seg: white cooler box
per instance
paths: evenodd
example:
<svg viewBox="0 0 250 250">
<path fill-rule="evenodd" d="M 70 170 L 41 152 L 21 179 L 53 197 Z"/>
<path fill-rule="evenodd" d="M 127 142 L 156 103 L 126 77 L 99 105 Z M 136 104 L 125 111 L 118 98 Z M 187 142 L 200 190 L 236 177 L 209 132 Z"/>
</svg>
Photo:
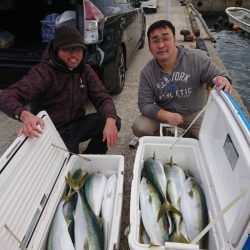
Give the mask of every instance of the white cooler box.
<svg viewBox="0 0 250 250">
<path fill-rule="evenodd" d="M 141 215 L 139 207 L 139 185 L 141 178 L 141 172 L 143 165 L 143 161 L 153 156 L 155 151 L 155 158 L 168 163 L 172 154 L 174 162 L 185 170 L 190 170 L 201 186 L 205 194 L 207 203 L 210 221 L 218 215 L 218 213 L 243 191 L 247 191 L 241 199 L 209 230 L 208 237 L 208 250 L 227 250 L 240 249 L 250 250 L 250 141 L 250 129 L 249 122 L 243 114 L 233 99 L 227 94 L 223 93 L 220 95 L 213 90 L 209 96 L 212 102 L 206 111 L 200 132 L 200 140 L 188 138 L 182 138 L 170 151 L 170 147 L 175 140 L 175 137 L 144 137 L 139 140 L 139 146 L 136 153 L 131 191 L 130 216 L 130 232 L 128 237 L 130 249 L 137 250 L 145 250 L 150 248 L 150 246 L 139 242 Z M 199 249 L 199 245 L 169 242 L 165 242 L 165 246 L 159 247 L 154 247 L 154 249 L 173 249 L 177 250 L 188 249 Z"/>
<path fill-rule="evenodd" d="M 120 155 L 80 155 L 90 159 L 92 161 L 87 161 L 79 157 L 74 155 L 69 158 L 69 153 L 51 145 L 54 144 L 66 149 L 66 147 L 46 112 L 42 112 L 38 115 L 44 118 L 45 124 L 44 133 L 37 139 L 29 139 L 22 136 L 16 139 L 0 159 L 0 250 L 14 250 L 21 249 L 18 240 L 22 241 L 23 245 L 29 250 L 45 250 L 50 226 L 58 204 L 61 199 L 66 186 L 65 181 L 65 177 L 69 170 L 74 170 L 80 168 L 84 169 L 89 173 L 100 171 L 108 177 L 114 174 L 117 174 L 117 182 L 111 230 L 111 236 L 109 242 L 108 250 L 119 249 L 119 241 L 121 214 L 123 195 L 124 169 L 124 157 Z M 6 225 L 11 231 L 7 230 Z"/>
</svg>

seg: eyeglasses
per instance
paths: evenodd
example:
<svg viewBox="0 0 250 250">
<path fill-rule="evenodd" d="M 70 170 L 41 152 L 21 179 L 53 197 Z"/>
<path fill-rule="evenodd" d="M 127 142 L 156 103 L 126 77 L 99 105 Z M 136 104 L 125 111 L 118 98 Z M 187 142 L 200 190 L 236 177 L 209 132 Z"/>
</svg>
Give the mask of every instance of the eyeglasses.
<svg viewBox="0 0 250 250">
<path fill-rule="evenodd" d="M 170 36 L 165 36 L 161 38 L 155 38 L 151 39 L 151 43 L 154 45 L 158 45 L 162 42 L 164 44 L 169 43 L 173 38 L 173 36 L 169 37 Z"/>
<path fill-rule="evenodd" d="M 75 53 L 83 52 L 84 51 L 82 47 L 73 47 L 71 48 L 61 48 L 62 51 L 63 49 L 63 51 L 68 53 L 77 52 Z"/>
</svg>

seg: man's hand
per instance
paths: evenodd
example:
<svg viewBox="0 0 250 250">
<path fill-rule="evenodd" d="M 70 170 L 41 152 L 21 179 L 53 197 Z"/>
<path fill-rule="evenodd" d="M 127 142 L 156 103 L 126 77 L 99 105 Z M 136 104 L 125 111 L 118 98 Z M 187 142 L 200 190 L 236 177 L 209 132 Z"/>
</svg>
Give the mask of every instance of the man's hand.
<svg viewBox="0 0 250 250">
<path fill-rule="evenodd" d="M 231 93 L 233 88 L 232 87 L 231 83 L 230 82 L 226 77 L 221 76 L 218 76 L 214 77 L 212 81 L 213 83 L 216 87 L 216 89 L 218 92 L 223 89 L 226 92 Z"/>
<path fill-rule="evenodd" d="M 115 119 L 111 118 L 107 118 L 105 126 L 103 132 L 103 141 L 107 140 L 107 147 L 109 148 L 113 146 L 116 142 L 118 138 L 118 131 L 115 123 Z"/>
<path fill-rule="evenodd" d="M 179 113 L 175 113 L 171 112 L 161 109 L 157 114 L 158 119 L 161 121 L 166 122 L 173 126 L 178 126 L 178 125 L 183 123 L 183 118 Z"/>
<path fill-rule="evenodd" d="M 19 131 L 18 136 L 22 135 L 23 134 L 28 137 L 31 138 L 35 137 L 38 138 L 40 133 L 41 134 L 42 134 L 42 130 L 44 127 L 44 123 L 43 119 L 32 114 L 31 112 L 27 111 L 23 111 L 20 116 L 20 119 L 23 123 L 21 128 Z M 39 125 L 41 126 L 36 126 Z"/>
</svg>

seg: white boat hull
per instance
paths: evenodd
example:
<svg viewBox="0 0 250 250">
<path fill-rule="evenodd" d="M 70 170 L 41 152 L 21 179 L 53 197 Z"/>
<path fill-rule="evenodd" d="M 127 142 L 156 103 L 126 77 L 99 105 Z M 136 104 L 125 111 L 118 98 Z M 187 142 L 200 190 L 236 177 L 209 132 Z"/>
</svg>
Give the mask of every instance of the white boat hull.
<svg viewBox="0 0 250 250">
<path fill-rule="evenodd" d="M 229 7 L 226 9 L 226 13 L 228 17 L 229 21 L 230 22 L 239 26 L 239 28 L 249 33 L 250 33 L 250 10 L 238 7 Z"/>
</svg>

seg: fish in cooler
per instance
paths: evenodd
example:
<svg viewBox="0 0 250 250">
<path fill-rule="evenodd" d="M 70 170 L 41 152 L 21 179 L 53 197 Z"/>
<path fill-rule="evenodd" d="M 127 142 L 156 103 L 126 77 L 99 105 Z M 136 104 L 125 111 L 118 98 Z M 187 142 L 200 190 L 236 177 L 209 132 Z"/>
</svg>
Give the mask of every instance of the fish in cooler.
<svg viewBox="0 0 250 250">
<path fill-rule="evenodd" d="M 208 222 L 208 212 L 205 195 L 202 189 L 196 180 L 192 177 L 188 177 L 185 182 L 181 196 L 180 203 L 181 207 L 182 215 L 188 238 L 191 241 L 207 226 Z M 203 238 L 200 243 L 200 246 L 203 247 L 205 243 L 205 238 Z"/>
<path fill-rule="evenodd" d="M 103 198 L 105 186 L 106 186 L 107 178 L 103 173 L 99 172 L 93 172 L 95 173 L 88 174 L 84 187 L 84 191 L 89 205 L 96 216 L 100 216 L 100 214 Z"/>
<path fill-rule="evenodd" d="M 159 211 L 157 220 L 159 220 L 162 216 L 167 215 L 168 212 L 171 211 L 180 215 L 180 211 L 178 210 L 169 203 L 166 197 L 167 183 L 167 179 L 165 175 L 163 164 L 162 165 L 161 161 L 157 160 L 153 158 L 148 158 L 148 159 L 144 161 L 143 166 L 142 172 L 142 176 L 146 176 L 151 182 L 154 186 L 158 192 L 161 203 L 161 207 Z"/>
<path fill-rule="evenodd" d="M 107 249 L 108 239 L 110 236 L 111 222 L 113 214 L 112 211 L 114 205 L 116 184 L 117 184 L 117 178 L 115 174 L 108 178 L 108 182 L 106 176 L 100 172 L 96 172 L 89 174 L 79 169 L 72 174 L 69 172 L 65 179 L 67 186 L 68 194 L 63 197 L 56 211 L 50 231 L 48 239 L 48 250 L 60 249 L 93 250 Z M 68 237 L 63 237 L 64 241 L 61 243 L 55 236 L 62 237 L 61 230 Z M 97 216 L 100 212 L 102 208 L 102 217 Z M 104 233 L 106 238 L 105 241 L 104 239 Z M 61 227 L 60 231 L 57 227 Z M 104 249 L 104 241 L 106 244 Z M 108 231 L 106 228 L 108 224 Z M 109 199 L 108 202 L 105 200 Z"/>
<path fill-rule="evenodd" d="M 153 243 L 150 236 L 153 230 L 152 229 L 160 226 L 151 222 L 154 217 L 157 210 L 158 212 L 157 221 L 164 217 L 167 223 L 163 223 L 165 232 L 169 235 L 165 239 L 165 241 L 184 243 L 190 243 L 205 227 L 208 223 L 208 214 L 205 196 L 201 188 L 201 187 L 189 171 L 187 176 L 186 173 L 181 167 L 174 163 L 171 156 L 170 162 L 164 165 L 160 164 L 160 161 L 150 158 L 144 161 L 142 172 L 142 177 L 139 189 L 140 206 L 142 217 L 142 222 L 150 239 L 150 244 L 156 244 L 164 245 L 164 242 L 157 240 Z M 162 172 L 159 166 L 163 166 L 164 172 L 164 176 L 166 179 L 166 191 L 162 191 Z M 169 204 L 168 208 L 164 208 L 165 211 L 162 210 L 164 203 Z M 206 240 L 202 239 L 200 243 L 203 246 Z"/>
<path fill-rule="evenodd" d="M 177 165 L 173 163 L 172 159 L 171 157 L 170 163 L 164 165 L 164 169 L 166 176 L 168 185 L 167 186 L 167 193 L 169 198 L 172 205 L 179 210 L 180 210 L 180 200 L 181 194 L 184 186 L 185 178 L 184 170 Z M 173 218 L 174 225 L 174 229 L 170 237 L 172 242 L 183 242 L 183 238 L 181 234 L 180 227 L 181 222 L 182 220 L 182 216 L 178 214 L 174 213 L 170 213 Z"/>
<path fill-rule="evenodd" d="M 104 249 L 107 249 L 108 247 L 109 241 L 111 234 L 111 228 L 113 216 L 114 206 L 116 190 L 117 182 L 117 178 L 115 174 L 112 174 L 107 180 L 107 182 L 105 188 L 104 193 L 101 210 L 101 213 L 103 221 L 104 239 Z"/>
<path fill-rule="evenodd" d="M 98 217 L 96 217 L 88 203 L 86 196 L 85 185 L 87 173 L 82 173 L 76 181 L 68 175 L 66 181 L 69 186 L 73 188 L 77 195 L 77 201 L 76 208 L 74 212 L 74 220 L 75 224 L 74 231 L 75 241 L 74 245 L 76 250 L 89 250 L 87 249 L 95 250 L 99 250 L 103 249 L 104 240 L 103 237 L 103 233 L 100 226 L 101 225 L 98 221 Z"/>
<path fill-rule="evenodd" d="M 162 205 L 159 193 L 157 191 L 154 186 L 150 181 L 150 180 L 145 177 L 143 177 L 140 183 L 139 190 L 139 197 L 141 212 L 142 220 L 145 228 L 150 240 L 150 244 L 161 246 L 159 245 L 164 245 L 164 242 L 169 240 L 168 230 L 169 224 L 168 226 L 167 216 L 163 216 L 157 221 L 158 214 Z"/>
<path fill-rule="evenodd" d="M 73 250 L 75 249 L 68 229 L 69 224 L 68 223 L 63 212 L 63 208 L 67 202 L 63 200 L 61 200 L 58 206 L 50 229 L 48 241 L 47 246 L 47 250 Z"/>
</svg>

